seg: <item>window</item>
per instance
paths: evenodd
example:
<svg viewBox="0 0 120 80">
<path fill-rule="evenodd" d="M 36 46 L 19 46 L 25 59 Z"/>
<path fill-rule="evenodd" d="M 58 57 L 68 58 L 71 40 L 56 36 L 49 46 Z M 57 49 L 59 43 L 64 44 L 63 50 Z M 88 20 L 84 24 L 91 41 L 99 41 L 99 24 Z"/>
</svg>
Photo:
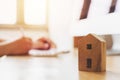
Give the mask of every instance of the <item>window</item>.
<svg viewBox="0 0 120 80">
<path fill-rule="evenodd" d="M 0 0 L 0 24 L 15 24 L 16 20 L 16 0 Z"/>
<path fill-rule="evenodd" d="M 25 23 L 28 24 L 32 24 L 36 25 L 45 24 L 46 22 L 46 0 L 24 0 L 24 5 L 25 3 L 24 7 L 25 5 L 24 9 L 25 7 L 24 11 L 25 9 L 24 13 L 25 11 Z"/>
<path fill-rule="evenodd" d="M 92 49 L 92 45 L 91 44 L 87 44 L 87 49 Z"/>
<path fill-rule="evenodd" d="M 20 25 L 24 27 L 47 27 L 47 13 L 48 15 L 47 10 L 48 12 L 47 5 L 47 0 L 0 0 L 0 25 L 2 24 L 8 25 L 8 27 L 12 25 L 9 24 L 14 24 L 14 26 L 16 25 Z M 5 27 L 3 25 L 1 26 Z"/>
<path fill-rule="evenodd" d="M 92 64 L 92 59 L 91 58 L 87 58 L 87 68 L 91 68 Z"/>
</svg>

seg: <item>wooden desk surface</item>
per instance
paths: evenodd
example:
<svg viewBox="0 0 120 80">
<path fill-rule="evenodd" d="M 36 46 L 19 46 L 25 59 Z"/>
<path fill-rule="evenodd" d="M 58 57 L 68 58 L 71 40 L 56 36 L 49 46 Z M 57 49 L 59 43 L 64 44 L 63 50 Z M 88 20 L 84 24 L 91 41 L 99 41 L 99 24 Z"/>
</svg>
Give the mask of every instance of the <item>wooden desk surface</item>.
<svg viewBox="0 0 120 80">
<path fill-rule="evenodd" d="M 73 54 L 72 52 L 67 54 L 62 54 L 58 57 L 48 58 L 50 57 L 43 58 L 45 57 L 41 57 L 23 56 L 5 56 L 0 58 L 0 80 L 120 80 L 120 56 L 107 56 L 107 71 L 105 72 L 88 72 L 78 71 L 78 65 L 77 54 L 76 56 L 74 52 Z"/>
</svg>

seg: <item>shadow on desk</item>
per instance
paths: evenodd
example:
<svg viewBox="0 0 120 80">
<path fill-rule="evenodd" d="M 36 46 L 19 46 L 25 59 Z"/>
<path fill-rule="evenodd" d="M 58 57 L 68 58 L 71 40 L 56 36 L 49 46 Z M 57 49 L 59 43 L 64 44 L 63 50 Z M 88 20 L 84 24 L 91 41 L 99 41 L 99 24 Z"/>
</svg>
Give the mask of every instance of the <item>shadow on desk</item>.
<svg viewBox="0 0 120 80">
<path fill-rule="evenodd" d="M 105 35 L 101 35 L 101 37 L 103 37 L 106 41 L 106 43 L 107 55 L 112 56 L 116 56 L 116 55 L 120 56 L 120 34 L 109 34 Z"/>
<path fill-rule="evenodd" d="M 107 50 L 107 55 L 110 56 L 120 56 L 120 50 L 116 50 L 110 49 L 112 50 Z"/>
</svg>

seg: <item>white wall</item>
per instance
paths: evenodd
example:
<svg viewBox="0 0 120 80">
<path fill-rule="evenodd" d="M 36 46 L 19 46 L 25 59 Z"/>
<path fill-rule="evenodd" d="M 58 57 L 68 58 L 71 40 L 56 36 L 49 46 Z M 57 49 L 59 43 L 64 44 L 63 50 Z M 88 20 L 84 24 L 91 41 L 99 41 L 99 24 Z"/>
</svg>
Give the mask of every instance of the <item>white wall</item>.
<svg viewBox="0 0 120 80">
<path fill-rule="evenodd" d="M 119 14 L 114 13 L 109 15 L 107 14 L 112 0 L 106 0 L 104 4 L 104 0 L 100 0 L 97 2 L 96 0 L 92 0 L 93 3 L 91 4 L 95 4 L 91 7 L 91 11 L 89 11 L 89 19 L 79 20 L 79 18 L 83 3 L 84 0 L 50 0 L 50 10 L 49 25 L 49 29 L 50 35 L 53 40 L 59 47 L 63 47 L 63 44 L 65 44 L 64 48 L 68 48 L 71 38 L 70 36 L 73 35 L 73 36 L 78 35 L 85 35 L 89 33 L 104 34 L 109 34 L 113 33 L 117 34 L 120 33 L 119 28 L 120 22 L 120 18 Z M 97 7 L 98 9 L 99 12 L 96 12 L 96 11 Z M 94 12 L 94 13 L 92 12 L 93 10 Z M 95 6 L 95 10 L 94 8 Z M 100 13 L 102 14 L 99 14 Z"/>
<path fill-rule="evenodd" d="M 71 43 L 70 40 L 70 36 L 69 36 L 70 34 L 69 29 L 71 24 L 72 18 L 72 14 L 73 6 L 72 8 L 73 4 L 73 0 L 50 0 L 50 9 L 49 13 L 50 11 L 49 24 L 49 28 L 50 36 L 57 45 L 59 48 L 63 48 L 68 49 Z M 63 46 L 64 43 L 64 48 Z"/>
<path fill-rule="evenodd" d="M 92 19 L 85 19 L 81 21 L 74 21 L 73 25 L 72 23 L 71 32 L 73 36 L 77 35 L 75 36 L 81 35 L 85 35 L 89 33 L 102 34 L 120 34 L 120 29 L 119 31 L 120 24 L 119 20 L 120 22 L 120 14 L 118 13 L 113 13 L 111 14 L 105 15 L 101 17 Z"/>
<path fill-rule="evenodd" d="M 74 9 L 73 7 L 74 12 L 73 19 L 71 27 L 71 32 L 72 36 L 85 35 L 89 33 L 102 34 L 118 34 L 120 33 L 119 28 L 120 24 L 119 19 L 120 21 L 120 10 L 119 6 L 120 0 L 118 0 L 118 2 L 116 8 L 117 8 L 115 12 L 110 14 L 109 13 L 108 14 L 109 10 L 112 0 L 91 0 L 91 3 L 88 14 L 88 18 L 87 19 L 79 20 L 79 15 L 81 15 L 77 13 L 80 13 L 82 8 L 81 9 L 83 2 L 83 0 L 73 0 L 75 1 Z M 81 1 L 81 3 L 79 2 Z"/>
</svg>

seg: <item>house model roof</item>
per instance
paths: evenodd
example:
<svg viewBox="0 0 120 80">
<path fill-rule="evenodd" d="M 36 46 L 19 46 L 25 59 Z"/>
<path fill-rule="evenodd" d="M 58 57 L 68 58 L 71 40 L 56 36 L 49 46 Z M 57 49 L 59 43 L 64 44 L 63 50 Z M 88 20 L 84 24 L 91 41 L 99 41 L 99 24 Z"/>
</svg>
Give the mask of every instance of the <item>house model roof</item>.
<svg viewBox="0 0 120 80">
<path fill-rule="evenodd" d="M 106 42 L 103 38 L 95 34 L 91 33 L 86 36 L 92 36 L 102 42 Z"/>
<path fill-rule="evenodd" d="M 79 39 L 78 46 L 78 54 L 79 60 L 78 58 L 79 62 L 78 60 L 79 67 L 79 70 L 82 71 L 93 71 L 98 72 L 105 71 L 106 69 L 106 41 L 101 37 L 95 34 L 90 33 L 90 35 L 89 33 L 86 37 L 85 35 L 84 37 Z"/>
</svg>

